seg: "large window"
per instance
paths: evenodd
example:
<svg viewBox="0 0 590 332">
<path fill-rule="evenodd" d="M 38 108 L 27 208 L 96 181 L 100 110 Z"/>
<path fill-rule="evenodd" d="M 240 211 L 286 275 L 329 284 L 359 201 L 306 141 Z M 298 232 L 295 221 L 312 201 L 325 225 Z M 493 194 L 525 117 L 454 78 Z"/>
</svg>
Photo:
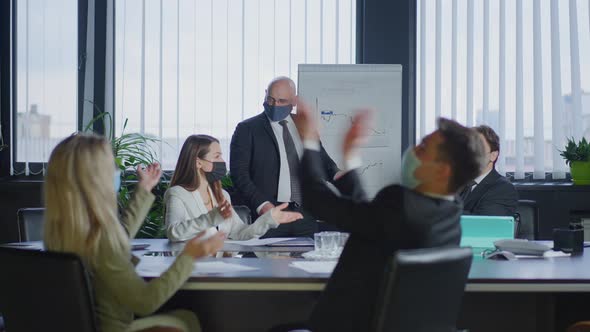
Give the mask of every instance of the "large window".
<svg viewBox="0 0 590 332">
<path fill-rule="evenodd" d="M 15 146 L 12 157 L 14 174 L 34 173 L 35 169 L 29 166 L 33 163 L 47 162 L 51 151 L 60 140 L 76 131 L 77 125 L 77 0 L 20 0 L 12 2 L 16 7 L 16 30 L 13 35 L 16 39 L 16 83 L 15 87 L 17 96 L 12 124 L 15 135 Z"/>
<path fill-rule="evenodd" d="M 238 122 L 261 112 L 266 85 L 275 76 L 289 76 L 297 82 L 297 66 L 301 63 L 355 63 L 356 0 L 118 0 L 116 6 L 116 133 L 120 135 L 127 118 L 126 132 L 140 132 L 161 138 L 164 143 L 156 148 L 165 169 L 173 169 L 181 146 L 188 135 L 199 133 L 213 135 L 221 141 L 226 161 L 229 157 L 229 141 Z"/>
<path fill-rule="evenodd" d="M 467 125 L 487 124 L 494 128 L 502 138 L 501 151 L 498 166 L 502 172 L 515 172 L 515 178 L 523 179 L 526 172 L 533 172 L 534 178 L 543 179 L 546 172 L 552 172 L 554 178 L 564 178 L 567 167 L 557 151 L 563 148 L 567 137 L 590 138 L 590 37 L 588 1 L 564 0 L 539 1 L 535 0 L 419 0 L 418 5 L 417 64 L 417 138 L 434 129 L 435 118 L 441 115 L 454 118 Z"/>
</svg>

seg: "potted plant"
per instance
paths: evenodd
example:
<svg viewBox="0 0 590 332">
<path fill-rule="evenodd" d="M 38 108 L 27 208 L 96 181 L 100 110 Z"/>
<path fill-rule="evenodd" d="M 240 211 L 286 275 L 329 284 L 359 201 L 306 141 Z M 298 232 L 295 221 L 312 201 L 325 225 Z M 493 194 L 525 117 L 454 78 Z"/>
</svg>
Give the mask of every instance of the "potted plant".
<svg viewBox="0 0 590 332">
<path fill-rule="evenodd" d="M 560 151 L 560 155 L 566 160 L 566 164 L 570 166 L 570 173 L 575 185 L 590 185 L 590 145 L 584 137 L 576 144 L 575 140 L 572 138 L 568 140 L 565 150 Z"/>
<path fill-rule="evenodd" d="M 86 132 L 92 131 L 93 124 L 98 121 L 105 123 L 108 121 L 111 129 L 107 135 L 112 145 L 115 162 L 121 171 L 121 186 L 118 195 L 118 203 L 120 210 L 124 210 L 127 206 L 135 188 L 137 177 L 134 170 L 139 165 L 146 165 L 157 161 L 156 154 L 153 147 L 160 144 L 161 140 L 152 136 L 136 133 L 124 133 L 127 126 L 127 120 L 125 121 L 121 135 L 119 137 L 115 137 L 113 130 L 111 115 L 107 112 L 100 112 L 85 128 Z M 137 235 L 138 238 L 162 238 L 166 236 L 164 214 L 165 205 L 163 196 L 169 185 L 169 179 L 167 175 L 163 174 L 162 179 L 156 186 L 153 191 L 156 198 L 144 222 Z"/>
</svg>

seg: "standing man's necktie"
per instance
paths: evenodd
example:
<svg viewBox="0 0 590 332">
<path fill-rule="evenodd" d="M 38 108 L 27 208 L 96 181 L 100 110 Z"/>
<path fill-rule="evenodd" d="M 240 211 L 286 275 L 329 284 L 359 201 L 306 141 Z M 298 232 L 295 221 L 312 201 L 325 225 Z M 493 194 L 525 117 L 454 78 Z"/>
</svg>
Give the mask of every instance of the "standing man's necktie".
<svg viewBox="0 0 590 332">
<path fill-rule="evenodd" d="M 475 181 L 470 181 L 461 192 L 460 195 L 461 200 L 464 202 L 472 191 L 473 186 L 477 184 Z"/>
<path fill-rule="evenodd" d="M 279 122 L 283 129 L 283 139 L 285 147 L 288 163 L 290 175 L 291 197 L 291 201 L 301 204 L 302 197 L 298 174 L 299 164 L 299 158 L 295 146 L 293 139 L 289 131 L 286 119 Z"/>
</svg>

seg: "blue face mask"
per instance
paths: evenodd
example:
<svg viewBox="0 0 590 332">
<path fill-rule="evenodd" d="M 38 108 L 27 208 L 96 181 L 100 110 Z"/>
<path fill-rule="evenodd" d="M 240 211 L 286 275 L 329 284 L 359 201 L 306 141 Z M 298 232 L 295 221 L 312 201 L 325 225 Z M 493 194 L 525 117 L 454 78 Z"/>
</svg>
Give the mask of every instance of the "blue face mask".
<svg viewBox="0 0 590 332">
<path fill-rule="evenodd" d="M 275 122 L 283 120 L 290 114 L 293 108 L 293 105 L 277 106 L 272 106 L 270 105 L 266 102 L 263 103 L 265 113 L 269 118 L 271 121 Z"/>
<path fill-rule="evenodd" d="M 409 147 L 404 153 L 402 159 L 401 165 L 402 169 L 401 180 L 401 185 L 409 189 L 414 189 L 419 186 L 422 182 L 416 178 L 414 174 L 417 168 L 419 168 L 422 164 L 422 162 L 416 155 L 413 147 Z"/>
<path fill-rule="evenodd" d="M 116 169 L 114 173 L 114 177 L 113 181 L 114 185 L 114 189 L 116 193 L 119 192 L 121 184 L 121 171 L 120 169 Z"/>
</svg>

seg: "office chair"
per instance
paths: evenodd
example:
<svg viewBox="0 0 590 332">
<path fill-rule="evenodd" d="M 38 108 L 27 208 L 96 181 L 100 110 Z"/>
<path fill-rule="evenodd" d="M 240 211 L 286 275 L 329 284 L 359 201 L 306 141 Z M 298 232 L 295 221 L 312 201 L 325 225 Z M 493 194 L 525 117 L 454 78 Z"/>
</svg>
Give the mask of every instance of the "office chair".
<svg viewBox="0 0 590 332">
<path fill-rule="evenodd" d="M 516 225 L 517 229 L 515 233 L 515 237 L 522 239 L 534 240 L 538 239 L 538 209 L 536 201 L 530 200 L 518 200 L 517 212 L 515 216 Z"/>
<path fill-rule="evenodd" d="M 91 286 L 89 276 L 81 261 L 76 255 L 51 252 L 10 248 L 0 248 L 0 261 L 4 270 L 0 274 L 0 311 L 4 317 L 4 321 L 7 331 L 15 332 L 28 331 L 66 331 L 97 332 Z"/>
<path fill-rule="evenodd" d="M 19 237 L 19 242 L 36 241 L 42 241 L 43 239 L 44 208 L 22 208 L 17 211 L 17 217 Z"/>
<path fill-rule="evenodd" d="M 385 276 L 378 301 L 375 315 L 373 331 L 381 332 L 390 331 L 443 332 L 455 332 L 465 286 L 470 268 L 473 254 L 470 248 L 431 248 L 411 250 L 398 251 L 389 263 L 385 270 Z"/>
<path fill-rule="evenodd" d="M 252 224 L 252 218 L 250 209 L 246 206 L 242 205 L 236 205 L 238 206 L 233 206 L 234 210 L 236 213 L 242 220 L 245 224 Z"/>
</svg>

